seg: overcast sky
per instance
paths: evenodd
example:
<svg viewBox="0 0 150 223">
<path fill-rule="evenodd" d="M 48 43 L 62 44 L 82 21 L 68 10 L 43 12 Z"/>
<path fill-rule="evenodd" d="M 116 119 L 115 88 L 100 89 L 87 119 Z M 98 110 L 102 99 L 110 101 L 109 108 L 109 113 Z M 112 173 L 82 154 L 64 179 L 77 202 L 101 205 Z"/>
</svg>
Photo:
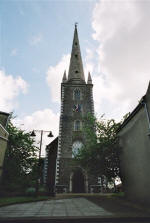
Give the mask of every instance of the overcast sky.
<svg viewBox="0 0 150 223">
<path fill-rule="evenodd" d="M 89 70 L 93 79 L 94 91 L 95 112 L 98 116 L 105 114 L 106 118 L 113 118 L 119 121 L 125 114 L 132 111 L 140 99 L 146 92 L 150 78 L 150 1 L 146 0 L 102 0 L 98 1 L 78 0 L 74 1 L 68 0 L 64 1 L 40 0 L 36 1 L 24 0 L 0 0 L 0 111 L 11 112 L 12 110 L 17 117 L 16 123 L 22 128 L 29 130 L 36 129 L 51 130 L 56 137 L 58 133 L 60 106 L 60 86 L 64 70 L 68 70 L 70 56 L 75 22 L 78 22 L 78 32 L 86 79 Z M 44 142 L 48 142 L 45 135 Z"/>
</svg>

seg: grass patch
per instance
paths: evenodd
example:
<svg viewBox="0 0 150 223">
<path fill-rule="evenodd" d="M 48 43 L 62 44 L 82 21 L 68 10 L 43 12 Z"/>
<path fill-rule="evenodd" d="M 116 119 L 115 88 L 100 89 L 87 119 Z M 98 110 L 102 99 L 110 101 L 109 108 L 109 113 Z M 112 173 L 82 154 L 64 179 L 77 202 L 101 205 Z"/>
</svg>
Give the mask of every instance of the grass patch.
<svg viewBox="0 0 150 223">
<path fill-rule="evenodd" d="M 31 202 L 38 201 L 47 200 L 51 197 L 47 196 L 41 196 L 37 197 L 14 197 L 0 198 L 0 206 L 2 206 L 14 204 L 21 203 Z"/>
<path fill-rule="evenodd" d="M 110 196 L 117 197 L 124 197 L 125 195 L 125 193 L 123 192 L 117 192 L 119 193 L 114 193 Z"/>
</svg>

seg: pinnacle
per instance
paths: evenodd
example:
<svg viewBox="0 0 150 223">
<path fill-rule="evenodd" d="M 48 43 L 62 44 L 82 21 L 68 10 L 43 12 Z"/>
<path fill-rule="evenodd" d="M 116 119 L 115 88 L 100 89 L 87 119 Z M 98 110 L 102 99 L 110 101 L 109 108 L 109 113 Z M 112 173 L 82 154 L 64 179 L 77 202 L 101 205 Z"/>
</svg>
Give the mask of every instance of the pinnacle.
<svg viewBox="0 0 150 223">
<path fill-rule="evenodd" d="M 65 69 L 62 81 L 64 84 L 67 80 L 66 73 L 66 71 Z"/>
<path fill-rule="evenodd" d="M 89 71 L 88 74 L 88 79 L 87 84 L 92 84 L 92 79 Z"/>
</svg>

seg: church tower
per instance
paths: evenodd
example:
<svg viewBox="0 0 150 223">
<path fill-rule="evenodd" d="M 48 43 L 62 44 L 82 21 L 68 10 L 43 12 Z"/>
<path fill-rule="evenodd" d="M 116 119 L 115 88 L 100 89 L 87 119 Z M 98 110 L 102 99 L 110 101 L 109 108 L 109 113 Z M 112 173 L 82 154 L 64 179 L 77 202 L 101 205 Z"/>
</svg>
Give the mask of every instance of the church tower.
<svg viewBox="0 0 150 223">
<path fill-rule="evenodd" d="M 93 86 L 91 76 L 89 72 L 88 79 L 86 84 L 84 73 L 81 55 L 79 42 L 77 29 L 77 25 L 75 25 L 74 35 L 72 47 L 68 77 L 65 70 L 63 77 L 61 85 L 61 110 L 59 128 L 58 147 L 56 165 L 56 191 L 77 192 L 89 192 L 89 187 L 90 181 L 86 171 L 79 166 L 75 166 L 72 161 L 73 161 L 74 155 L 85 143 L 85 136 L 83 130 L 83 117 L 89 112 L 94 115 L 93 93 L 92 90 Z"/>
</svg>

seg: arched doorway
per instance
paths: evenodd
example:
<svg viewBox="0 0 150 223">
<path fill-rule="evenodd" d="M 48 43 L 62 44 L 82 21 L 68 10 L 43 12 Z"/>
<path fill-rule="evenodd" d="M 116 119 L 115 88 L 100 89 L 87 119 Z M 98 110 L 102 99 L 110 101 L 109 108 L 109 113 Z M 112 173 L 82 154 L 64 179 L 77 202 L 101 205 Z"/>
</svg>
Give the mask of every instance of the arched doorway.
<svg viewBox="0 0 150 223">
<path fill-rule="evenodd" d="M 75 193 L 85 193 L 85 181 L 84 176 L 81 169 L 79 168 L 75 170 L 72 177 L 72 192 Z"/>
</svg>

